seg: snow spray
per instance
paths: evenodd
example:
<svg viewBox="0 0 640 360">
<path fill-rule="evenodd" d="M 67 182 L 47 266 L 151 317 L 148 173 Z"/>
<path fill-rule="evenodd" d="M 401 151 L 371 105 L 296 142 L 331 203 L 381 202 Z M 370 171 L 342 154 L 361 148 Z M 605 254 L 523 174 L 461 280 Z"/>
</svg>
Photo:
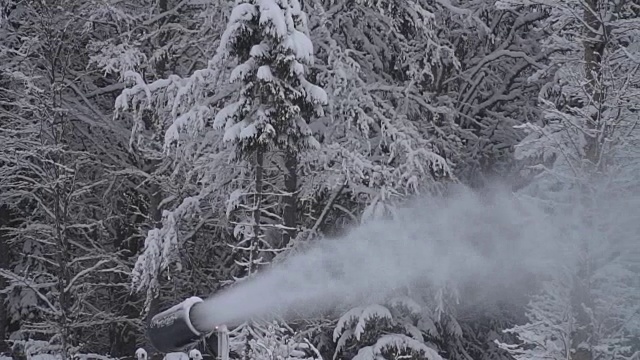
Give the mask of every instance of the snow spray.
<svg viewBox="0 0 640 360">
<path fill-rule="evenodd" d="M 382 301 L 387 297 L 409 289 L 424 289 L 430 286 L 449 286 L 458 287 L 471 284 L 489 294 L 494 294 L 494 289 L 522 290 L 520 280 L 524 274 L 543 275 L 555 266 L 568 266 L 575 257 L 577 240 L 593 235 L 593 226 L 587 229 L 582 216 L 577 205 L 568 206 L 565 211 L 550 213 L 533 201 L 516 197 L 508 191 L 488 191 L 480 193 L 463 189 L 445 198 L 433 197 L 416 200 L 397 210 L 392 219 L 370 221 L 355 228 L 341 238 L 316 240 L 310 248 L 293 255 L 250 278 L 195 304 L 183 317 L 199 332 L 213 331 L 220 324 L 233 325 L 255 317 L 280 316 L 286 318 L 309 316 L 337 309 Z M 625 197 L 624 202 L 607 204 L 605 211 L 609 228 L 631 224 L 638 228 L 638 205 L 630 205 L 629 197 Z"/>
</svg>

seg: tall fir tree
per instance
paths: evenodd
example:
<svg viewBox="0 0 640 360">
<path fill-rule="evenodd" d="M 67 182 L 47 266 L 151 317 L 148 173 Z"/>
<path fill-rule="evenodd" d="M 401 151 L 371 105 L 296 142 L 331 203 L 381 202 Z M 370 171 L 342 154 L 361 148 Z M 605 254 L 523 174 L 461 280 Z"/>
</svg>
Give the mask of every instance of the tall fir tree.
<svg viewBox="0 0 640 360">
<path fill-rule="evenodd" d="M 301 11 L 299 0 L 266 0 L 262 1 L 240 1 L 233 10 L 227 29 L 223 34 L 219 50 L 222 58 L 234 57 L 238 64 L 230 74 L 230 81 L 242 84 L 235 101 L 224 107 L 215 117 L 214 126 L 225 129 L 224 140 L 234 145 L 237 159 L 253 158 L 255 175 L 250 218 L 244 220 L 251 226 L 245 226 L 239 245 L 249 249 L 247 264 L 250 274 L 257 257 L 263 235 L 261 224 L 264 194 L 265 157 L 271 152 L 282 152 L 286 173 L 285 177 L 283 226 L 288 238 L 294 237 L 297 223 L 296 215 L 297 167 L 300 152 L 310 149 L 316 149 L 319 145 L 309 126 L 309 114 L 322 114 L 322 105 L 327 102 L 327 94 L 319 87 L 305 79 L 306 66 L 313 64 L 313 46 L 308 36 L 306 14 Z"/>
</svg>

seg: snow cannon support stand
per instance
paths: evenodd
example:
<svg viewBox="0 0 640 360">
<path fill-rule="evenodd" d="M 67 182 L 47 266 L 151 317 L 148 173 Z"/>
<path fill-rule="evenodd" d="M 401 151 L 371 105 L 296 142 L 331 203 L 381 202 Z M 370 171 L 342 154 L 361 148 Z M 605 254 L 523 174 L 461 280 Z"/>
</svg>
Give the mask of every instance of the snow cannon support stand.
<svg viewBox="0 0 640 360">
<path fill-rule="evenodd" d="M 229 344 L 229 333 L 226 325 L 221 325 L 216 327 L 218 346 L 217 356 L 217 360 L 229 360 L 229 351 L 230 353 Z"/>
<path fill-rule="evenodd" d="M 192 310 L 204 301 L 198 297 L 191 297 L 181 303 L 155 315 L 151 320 L 148 326 L 147 335 L 152 345 L 158 350 L 165 353 L 175 352 L 179 352 L 195 346 L 197 342 L 209 335 L 213 332 L 217 333 L 218 350 L 216 355 L 218 360 L 229 360 L 229 336 L 227 327 L 224 325 L 216 326 L 213 330 L 209 329 L 197 329 L 193 324 L 190 317 Z"/>
</svg>

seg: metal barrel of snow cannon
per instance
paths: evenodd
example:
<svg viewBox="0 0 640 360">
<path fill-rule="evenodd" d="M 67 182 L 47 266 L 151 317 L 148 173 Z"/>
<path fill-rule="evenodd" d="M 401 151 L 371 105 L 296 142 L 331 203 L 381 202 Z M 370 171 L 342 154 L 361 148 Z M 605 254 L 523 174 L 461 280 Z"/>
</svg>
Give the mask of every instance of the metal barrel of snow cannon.
<svg viewBox="0 0 640 360">
<path fill-rule="evenodd" d="M 203 302 L 202 298 L 192 297 L 166 310 L 155 315 L 151 320 L 148 326 L 147 335 L 152 345 L 158 350 L 165 353 L 180 351 L 194 344 L 198 341 L 205 335 L 206 331 L 201 331 L 195 328 L 192 323 L 190 317 L 190 313 L 193 308 Z"/>
</svg>

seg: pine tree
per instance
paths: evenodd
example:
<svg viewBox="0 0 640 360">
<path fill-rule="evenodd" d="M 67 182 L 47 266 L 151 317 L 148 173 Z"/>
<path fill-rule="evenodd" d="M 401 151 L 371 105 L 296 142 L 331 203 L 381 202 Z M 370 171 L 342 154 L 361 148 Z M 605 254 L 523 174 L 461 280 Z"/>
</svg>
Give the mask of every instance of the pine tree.
<svg viewBox="0 0 640 360">
<path fill-rule="evenodd" d="M 353 308 L 342 315 L 338 321 L 333 333 L 333 338 L 336 343 L 336 348 L 333 359 L 346 359 L 350 358 L 364 360 L 380 358 L 395 358 L 399 357 L 417 359 L 441 360 L 442 358 L 434 348 L 434 344 L 429 344 L 423 335 L 423 331 L 434 330 L 433 322 L 425 313 L 423 308 L 414 301 L 408 298 L 393 298 L 385 305 L 375 304 Z"/>
<path fill-rule="evenodd" d="M 310 111 L 322 115 L 321 105 L 327 103 L 327 94 L 319 87 L 305 79 L 305 66 L 313 63 L 313 46 L 306 32 L 307 19 L 297 0 L 270 0 L 266 1 L 243 1 L 237 4 L 233 11 L 219 48 L 223 58 L 232 57 L 237 59 L 238 64 L 230 75 L 230 81 L 242 83 L 236 101 L 226 106 L 216 115 L 214 126 L 225 129 L 224 140 L 233 143 L 238 160 L 253 157 L 255 175 L 251 209 L 251 220 L 247 219 L 248 224 L 238 245 L 248 249 L 249 254 L 246 263 L 250 274 L 254 265 L 259 263 L 257 251 L 263 238 L 261 224 L 265 186 L 265 156 L 270 152 L 283 152 L 285 167 L 285 200 L 284 229 L 289 239 L 295 236 L 296 217 L 297 167 L 299 153 L 307 149 L 313 149 L 319 146 L 310 129 L 306 116 Z"/>
<path fill-rule="evenodd" d="M 251 203 L 248 216 L 239 218 L 239 231 L 233 232 L 240 237 L 235 248 L 246 251 L 246 256 L 237 263 L 246 267 L 245 276 L 251 276 L 264 261 L 260 249 L 271 250 L 264 236 L 263 213 L 269 214 L 274 210 L 266 201 L 264 193 L 271 189 L 278 191 L 268 179 L 270 173 L 265 160 L 282 158 L 284 176 L 282 224 L 276 225 L 284 230 L 282 244 L 286 244 L 296 237 L 297 215 L 298 163 L 300 154 L 307 150 L 317 149 L 319 145 L 309 126 L 310 116 L 322 114 L 322 107 L 327 101 L 327 94 L 319 87 L 309 82 L 305 77 L 306 67 L 313 64 L 313 46 L 308 36 L 306 13 L 302 11 L 298 0 L 239 1 L 233 10 L 226 30 L 223 34 L 218 53 L 221 58 L 235 58 L 237 64 L 230 75 L 229 82 L 241 84 L 235 102 L 226 105 L 215 117 L 214 126 L 224 130 L 223 140 L 233 146 L 236 160 L 252 159 L 254 176 L 252 193 L 243 194 Z M 257 342 L 263 342 L 276 335 L 267 330 L 265 339 L 257 333 L 264 333 L 259 323 L 252 321 L 239 328 L 244 329 L 236 340 L 246 342 L 245 359 L 266 356 L 255 346 Z M 283 339 L 273 339 L 276 345 L 262 344 L 271 356 L 279 356 L 271 353 L 270 346 L 289 347 Z"/>
<path fill-rule="evenodd" d="M 245 324 L 234 329 L 232 333 L 232 341 L 229 348 L 242 359 L 252 360 L 273 359 L 300 360 L 321 360 L 322 358 L 317 349 L 306 339 L 302 339 L 294 333 L 293 329 L 284 323 L 276 321 L 271 321 L 267 322 L 254 322 L 251 326 Z"/>
</svg>

